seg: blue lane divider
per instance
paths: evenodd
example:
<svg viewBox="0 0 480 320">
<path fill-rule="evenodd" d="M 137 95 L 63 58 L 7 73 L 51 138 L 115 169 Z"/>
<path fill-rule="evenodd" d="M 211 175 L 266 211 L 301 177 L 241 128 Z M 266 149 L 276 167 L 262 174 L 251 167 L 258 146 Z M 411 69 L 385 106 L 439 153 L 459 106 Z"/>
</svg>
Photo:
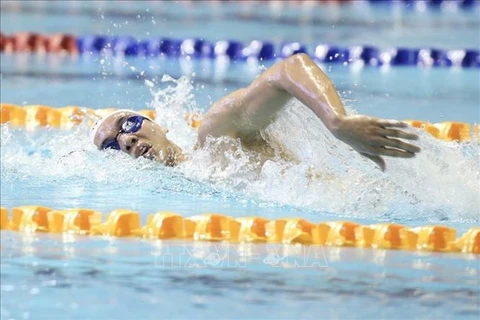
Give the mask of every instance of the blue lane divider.
<svg viewBox="0 0 480 320">
<path fill-rule="evenodd" d="M 286 42 L 277 47 L 270 41 L 260 41 L 256 40 L 246 44 L 235 40 L 211 42 L 198 38 L 178 39 L 158 37 L 140 41 L 130 36 L 115 36 L 111 37 L 100 35 L 89 35 L 78 38 L 78 46 L 80 54 L 91 53 L 110 52 L 115 55 L 155 57 L 161 56 L 175 58 L 182 56 L 189 56 L 193 58 L 208 58 L 212 59 L 225 58 L 235 61 L 243 61 L 249 59 L 256 59 L 261 61 L 284 58 L 299 53 L 308 53 L 321 63 L 340 63 L 344 64 L 357 63 L 373 66 L 389 65 L 398 66 L 437 66 L 448 67 L 452 66 L 461 67 L 480 67 L 480 51 L 475 49 L 445 50 L 434 48 L 405 48 L 401 47 L 385 50 L 372 46 L 356 46 L 346 47 L 324 44 L 316 45 L 311 52 L 307 46 L 299 42 Z"/>
<path fill-rule="evenodd" d="M 478 5 L 480 2 L 479 0 L 400 0 L 407 5 L 408 6 L 412 6 L 419 2 L 425 3 L 428 7 L 435 8 L 439 8 L 443 5 L 448 3 L 449 5 L 456 6 L 463 9 L 469 9 L 476 5 Z M 368 1 L 373 4 L 388 4 L 394 2 L 398 2 L 399 0 L 369 0 Z"/>
</svg>

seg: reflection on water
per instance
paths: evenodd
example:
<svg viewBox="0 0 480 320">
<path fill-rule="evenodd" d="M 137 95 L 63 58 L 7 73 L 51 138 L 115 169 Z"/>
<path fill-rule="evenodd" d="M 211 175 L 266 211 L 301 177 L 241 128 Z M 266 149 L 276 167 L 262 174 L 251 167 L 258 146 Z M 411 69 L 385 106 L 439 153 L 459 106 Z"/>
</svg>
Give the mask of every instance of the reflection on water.
<svg viewBox="0 0 480 320">
<path fill-rule="evenodd" d="M 458 254 L 409 253 L 405 252 L 347 248 L 307 247 L 256 244 L 234 245 L 219 243 L 198 243 L 178 241 L 151 241 L 136 239 L 119 239 L 41 234 L 28 235 L 11 232 L 2 232 L 1 252 L 2 256 L 1 290 L 2 296 L 2 318 L 22 317 L 25 312 L 33 316 L 41 310 L 44 317 L 83 318 L 93 314 L 98 318 L 114 314 L 126 319 L 134 315 L 143 318 L 150 318 L 159 311 L 166 318 L 177 318 L 202 309 L 207 313 L 215 313 L 214 318 L 264 317 L 287 318 L 297 317 L 299 310 L 304 310 L 300 318 L 311 318 L 323 312 L 331 312 L 330 316 L 339 317 L 376 318 L 380 315 L 393 317 L 400 306 L 405 316 L 420 317 L 444 317 L 473 316 L 478 313 L 480 294 L 478 290 L 480 271 L 478 257 Z M 379 303 L 381 307 L 373 309 L 367 306 Z M 142 309 L 135 309 L 135 303 L 141 303 Z M 242 307 L 246 303 L 250 304 L 248 310 Z M 48 299 L 50 308 L 43 305 Z M 182 303 L 168 303 L 173 299 Z"/>
</svg>

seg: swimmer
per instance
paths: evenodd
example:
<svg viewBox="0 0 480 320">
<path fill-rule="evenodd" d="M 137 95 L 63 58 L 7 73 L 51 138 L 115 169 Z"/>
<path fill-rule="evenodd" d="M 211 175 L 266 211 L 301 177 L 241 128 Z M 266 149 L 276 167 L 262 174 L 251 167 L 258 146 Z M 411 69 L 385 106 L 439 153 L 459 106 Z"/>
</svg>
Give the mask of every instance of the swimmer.
<svg viewBox="0 0 480 320">
<path fill-rule="evenodd" d="M 290 99 L 295 98 L 311 109 L 335 137 L 378 165 L 381 170 L 385 170 L 384 156 L 400 158 L 412 158 L 420 151 L 419 147 L 403 140 L 418 140 L 418 135 L 404 130 L 408 125 L 402 121 L 379 119 L 361 115 L 347 115 L 340 97 L 330 79 L 306 54 L 298 54 L 277 63 L 265 71 L 247 87 L 238 90 L 217 101 L 203 116 L 198 132 L 197 148 L 203 147 L 208 137 L 215 138 L 225 136 L 240 140 L 244 148 L 255 150 L 268 149 L 268 143 L 262 136 L 261 132 L 274 121 L 276 115 L 287 103 Z M 96 122 L 91 131 L 91 139 L 100 150 L 111 149 L 121 150 L 135 158 L 142 157 L 155 160 L 168 166 L 175 166 L 189 158 L 181 148 L 166 138 L 166 130 L 149 118 L 130 110 L 119 110 Z"/>
</svg>

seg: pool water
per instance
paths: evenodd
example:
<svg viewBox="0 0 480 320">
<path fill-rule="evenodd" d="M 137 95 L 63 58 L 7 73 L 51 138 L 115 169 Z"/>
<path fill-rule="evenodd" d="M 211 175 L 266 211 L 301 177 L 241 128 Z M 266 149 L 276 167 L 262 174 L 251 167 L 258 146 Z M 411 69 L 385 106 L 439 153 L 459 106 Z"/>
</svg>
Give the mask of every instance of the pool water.
<svg viewBox="0 0 480 320">
<path fill-rule="evenodd" d="M 315 5 L 315 1 L 303 1 L 301 5 L 284 1 L 203 1 L 199 2 L 181 1 L 122 1 L 121 5 L 107 1 L 54 1 L 7 1 L 2 1 L 2 32 L 9 33 L 25 30 L 47 33 L 95 34 L 128 35 L 143 39 L 158 36 L 183 38 L 192 37 L 202 37 L 211 41 L 234 39 L 242 41 L 261 40 L 269 40 L 278 43 L 285 41 L 299 41 L 309 45 L 320 43 L 330 43 L 338 45 L 372 45 L 380 47 L 400 46 L 415 47 L 437 47 L 445 49 L 468 48 L 478 48 L 480 44 L 478 15 L 480 6 L 476 5 L 469 10 L 459 10 L 457 6 L 447 6 L 442 10 L 424 10 L 405 5 L 405 1 L 388 1 L 382 6 L 371 6 L 368 1 L 354 1 L 349 5 L 344 6 L 330 5 Z"/>
<path fill-rule="evenodd" d="M 219 153 L 225 145 L 237 143 L 227 139 L 213 142 L 204 150 L 192 151 L 196 133 L 183 122 L 185 112 L 204 112 L 216 100 L 237 88 L 248 85 L 269 63 L 233 63 L 209 60 L 121 58 L 106 55 L 75 58 L 50 56 L 1 55 L 1 101 L 20 105 L 39 104 L 54 106 L 77 105 L 93 108 L 155 109 L 160 116 L 158 121 L 170 129 L 169 136 L 189 153 L 193 160 L 177 168 L 166 168 L 143 159 L 135 160 L 114 152 L 99 152 L 88 142 L 86 124 L 69 131 L 43 129 L 31 132 L 6 126 L 1 127 L 1 207 L 35 204 L 58 209 L 85 207 L 106 213 L 119 207 L 139 211 L 143 224 L 149 214 L 166 209 L 188 216 L 212 211 L 232 216 L 301 217 L 313 222 L 349 219 L 359 223 L 394 222 L 411 226 L 439 224 L 455 227 L 459 234 L 479 224 L 480 152 L 478 143 L 441 142 L 420 131 L 422 152 L 412 160 L 387 159 L 387 170 L 384 174 L 341 143 L 336 142 L 311 112 L 293 100 L 265 134 L 284 143 L 302 160 L 299 165 L 268 161 L 259 169 L 251 165 L 253 155 L 239 148 Z M 74 236 L 1 231 L 1 319 L 41 319 L 268 318 L 272 319 L 355 318 L 477 318 L 480 312 L 480 259 L 472 255 L 323 247 L 303 247 L 253 244 L 243 245 Z M 140 38 L 157 35 L 202 36 L 210 40 L 232 38 L 244 41 L 258 38 L 302 41 L 310 45 L 330 41 L 344 45 L 355 42 L 380 46 L 419 45 L 479 48 L 480 20 L 474 11 L 439 11 L 411 12 L 401 7 L 379 8 L 357 3 L 341 9 L 330 6 L 318 6 L 310 10 L 284 8 L 278 15 L 272 5 L 258 4 L 247 7 L 240 3 L 192 5 L 178 3 L 124 2 L 121 7 L 104 2 L 49 2 L 2 2 L 1 30 L 5 33 L 20 31 L 127 34 Z M 480 77 L 477 69 L 365 68 L 337 65 L 320 65 L 334 82 L 350 111 L 384 118 L 480 123 Z M 335 177 L 330 181 L 310 181 L 305 175 L 312 166 Z M 372 28 L 385 34 L 372 38 Z M 396 13 L 397 21 L 387 19 Z"/>
</svg>

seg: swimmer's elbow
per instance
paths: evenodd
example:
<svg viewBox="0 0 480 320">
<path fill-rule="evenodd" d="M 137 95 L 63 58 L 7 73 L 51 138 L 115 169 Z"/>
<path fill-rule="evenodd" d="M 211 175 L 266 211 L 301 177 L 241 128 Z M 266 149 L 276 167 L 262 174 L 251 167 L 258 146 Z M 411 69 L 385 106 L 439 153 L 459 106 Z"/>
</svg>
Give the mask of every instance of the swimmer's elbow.
<svg viewBox="0 0 480 320">
<path fill-rule="evenodd" d="M 310 57 L 308 54 L 304 53 L 300 53 L 293 55 L 283 61 L 283 71 L 289 71 L 297 70 L 314 65 L 315 63 Z"/>
<path fill-rule="evenodd" d="M 291 56 L 284 61 L 294 63 L 305 62 L 312 62 L 313 64 L 313 61 L 308 54 L 304 53 L 298 53 Z"/>
<path fill-rule="evenodd" d="M 290 91 L 293 87 L 297 87 L 307 76 L 307 78 L 311 77 L 312 69 L 318 72 L 318 68 L 315 63 L 308 54 L 302 53 L 298 53 L 282 61 L 280 65 L 276 83 L 277 87 L 286 91 Z"/>
</svg>

